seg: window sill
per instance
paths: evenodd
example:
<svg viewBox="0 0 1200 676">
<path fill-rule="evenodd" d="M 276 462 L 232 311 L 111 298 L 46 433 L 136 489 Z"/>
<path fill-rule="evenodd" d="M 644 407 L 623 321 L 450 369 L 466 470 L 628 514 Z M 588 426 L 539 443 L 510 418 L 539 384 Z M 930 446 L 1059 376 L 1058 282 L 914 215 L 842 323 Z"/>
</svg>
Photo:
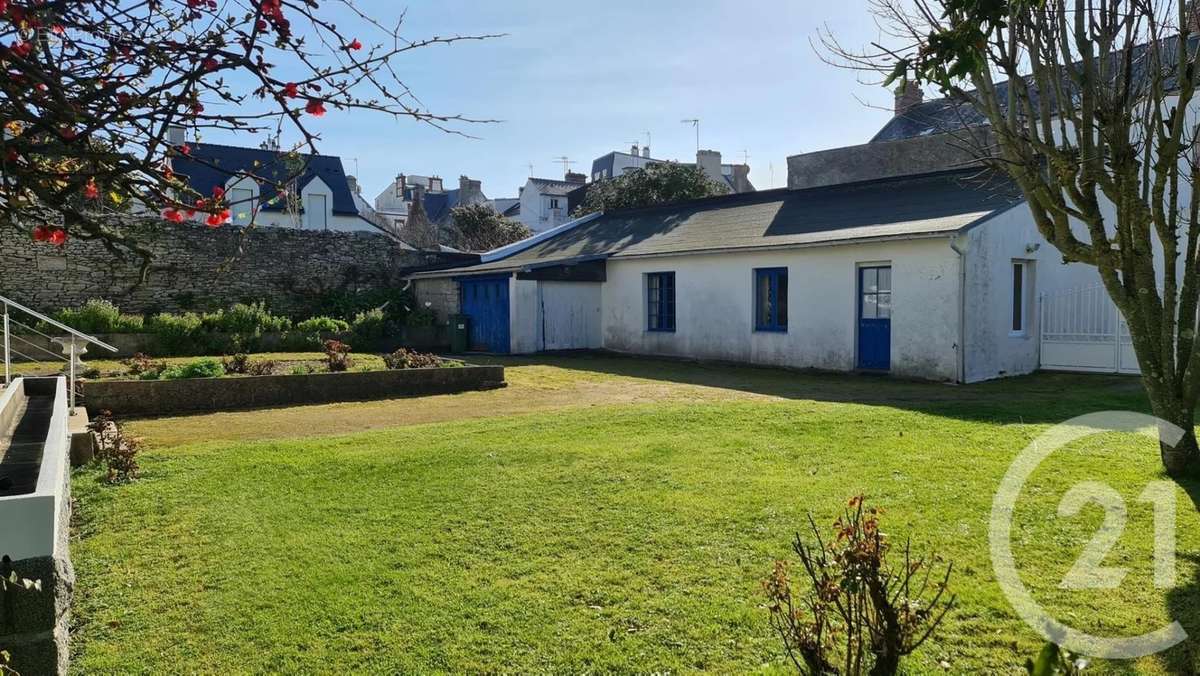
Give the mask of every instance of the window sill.
<svg viewBox="0 0 1200 676">
<path fill-rule="evenodd" d="M 651 333 L 675 333 L 675 329 L 658 329 L 650 328 L 645 331 Z"/>
<path fill-rule="evenodd" d="M 788 331 L 787 327 L 767 327 L 757 326 L 753 329 L 755 333 L 779 333 L 786 334 Z"/>
<path fill-rule="evenodd" d="M 1029 337 L 1028 331 L 1011 331 L 1008 333 L 1008 337 L 1013 338 L 1017 338 L 1024 339 Z"/>
</svg>

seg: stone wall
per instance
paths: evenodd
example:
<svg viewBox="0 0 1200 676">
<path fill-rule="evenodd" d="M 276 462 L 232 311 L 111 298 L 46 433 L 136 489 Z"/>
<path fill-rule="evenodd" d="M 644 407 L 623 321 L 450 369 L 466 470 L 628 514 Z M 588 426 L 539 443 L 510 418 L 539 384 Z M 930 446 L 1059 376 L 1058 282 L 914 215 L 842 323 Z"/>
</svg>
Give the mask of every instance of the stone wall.
<svg viewBox="0 0 1200 676">
<path fill-rule="evenodd" d="M 366 232 L 325 232 L 266 227 L 251 229 L 229 226 L 213 229 L 201 226 L 151 223 L 138 225 L 138 239 L 152 254 L 145 281 L 140 278 L 141 260 L 135 255 L 114 253 L 100 243 L 74 238 L 61 248 L 32 241 L 28 234 L 11 228 L 0 228 L 0 293 L 43 312 L 79 305 L 91 298 L 106 298 L 128 312 L 203 310 L 225 307 L 237 302 L 265 300 L 272 311 L 284 314 L 304 314 L 320 298 L 332 293 L 349 293 L 404 285 L 403 274 L 414 268 L 476 260 L 466 255 L 414 251 L 381 234 Z"/>
<path fill-rule="evenodd" d="M 460 313 L 458 286 L 454 279 L 442 278 L 414 280 L 414 290 L 417 302 L 421 304 L 430 303 L 429 308 L 436 312 L 440 324 L 444 323 L 450 315 Z"/>
</svg>

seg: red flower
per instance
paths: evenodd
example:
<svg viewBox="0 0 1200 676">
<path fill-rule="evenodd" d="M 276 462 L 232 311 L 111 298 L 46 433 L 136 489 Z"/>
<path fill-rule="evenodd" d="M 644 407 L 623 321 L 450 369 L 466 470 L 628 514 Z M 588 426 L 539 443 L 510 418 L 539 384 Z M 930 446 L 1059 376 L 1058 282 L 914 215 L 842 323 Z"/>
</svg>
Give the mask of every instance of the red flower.
<svg viewBox="0 0 1200 676">
<path fill-rule="evenodd" d="M 68 238 L 66 231 L 60 228 L 56 228 L 51 231 L 49 235 L 49 242 L 56 246 L 64 246 Z"/>
<path fill-rule="evenodd" d="M 225 189 L 221 186 L 214 186 L 212 193 L 214 200 L 220 200 L 224 197 L 225 193 Z"/>
<path fill-rule="evenodd" d="M 34 240 L 39 242 L 48 240 L 50 236 L 50 230 L 46 226 L 38 225 L 33 229 L 32 236 Z"/>
<path fill-rule="evenodd" d="M 186 156 L 190 156 L 191 152 L 191 148 L 186 142 L 177 147 L 177 149 L 181 154 Z"/>
<path fill-rule="evenodd" d="M 310 98 L 304 110 L 315 117 L 320 117 L 324 115 L 326 111 L 322 101 L 318 99 L 312 99 Z"/>
<path fill-rule="evenodd" d="M 284 94 L 289 98 L 299 98 L 299 88 L 297 84 L 293 82 L 288 82 L 284 87 Z"/>
<path fill-rule="evenodd" d="M 214 57 L 209 57 L 204 59 L 202 63 L 203 68 L 207 71 L 213 71 L 217 69 L 220 64 Z"/>
<path fill-rule="evenodd" d="M 182 223 L 185 219 L 184 215 L 176 209 L 172 208 L 163 211 L 162 215 L 165 220 L 176 223 Z"/>
<path fill-rule="evenodd" d="M 116 99 L 119 106 L 123 108 L 128 106 L 131 102 L 132 98 L 131 95 L 125 92 L 121 92 L 116 95 Z"/>
<path fill-rule="evenodd" d="M 356 38 L 346 46 L 346 50 L 355 51 L 362 49 L 362 45 L 360 41 Z"/>
<path fill-rule="evenodd" d="M 231 209 L 225 209 L 218 213 L 210 214 L 206 220 L 206 225 L 211 228 L 216 228 L 230 220 L 231 213 Z"/>
<path fill-rule="evenodd" d="M 26 41 L 14 41 L 10 47 L 10 50 L 16 55 L 22 58 L 26 58 L 33 52 L 33 43 Z"/>
<path fill-rule="evenodd" d="M 93 178 L 89 178 L 83 189 L 84 198 L 91 200 L 99 199 L 99 190 Z"/>
</svg>

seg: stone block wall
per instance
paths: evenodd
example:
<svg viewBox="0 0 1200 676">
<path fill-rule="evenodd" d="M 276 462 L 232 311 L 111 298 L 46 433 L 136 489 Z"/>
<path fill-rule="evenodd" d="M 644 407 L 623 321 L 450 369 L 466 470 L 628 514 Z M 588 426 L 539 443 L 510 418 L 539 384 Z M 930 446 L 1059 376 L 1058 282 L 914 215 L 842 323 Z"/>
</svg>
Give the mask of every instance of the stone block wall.
<svg viewBox="0 0 1200 676">
<path fill-rule="evenodd" d="M 381 234 L 366 232 L 327 232 L 268 227 L 249 229 L 233 226 L 212 229 L 189 224 L 177 225 L 156 222 L 136 224 L 137 240 L 152 252 L 145 279 L 141 278 L 142 261 L 136 255 L 115 253 L 98 242 L 73 238 L 63 247 L 33 242 L 28 233 L 12 228 L 0 228 L 0 293 L 45 313 L 83 303 L 92 298 L 108 298 L 127 312 L 205 310 L 226 307 L 236 302 L 265 301 L 274 313 L 303 314 L 316 300 L 330 293 L 346 293 L 403 286 L 403 275 L 413 268 L 474 260 L 464 255 L 414 251 Z"/>
</svg>

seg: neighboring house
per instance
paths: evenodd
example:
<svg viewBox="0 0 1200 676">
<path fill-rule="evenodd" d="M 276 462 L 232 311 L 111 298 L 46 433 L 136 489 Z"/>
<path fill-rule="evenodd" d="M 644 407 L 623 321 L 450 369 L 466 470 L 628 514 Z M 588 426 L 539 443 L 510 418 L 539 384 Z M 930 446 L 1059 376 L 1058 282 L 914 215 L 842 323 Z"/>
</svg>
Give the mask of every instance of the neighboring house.
<svg viewBox="0 0 1200 676">
<path fill-rule="evenodd" d="M 919 99 L 909 91 L 897 97 L 896 116 L 872 143 L 789 157 L 789 188 L 725 196 L 642 209 L 589 215 L 546 235 L 483 256 L 480 264 L 413 276 L 418 297 L 454 301 L 442 311 L 467 314 L 473 348 L 518 353 L 563 349 L 600 348 L 626 353 L 747 362 L 781 367 L 874 372 L 952 382 L 970 382 L 1052 368 L 1130 372 L 1138 369 L 1118 316 L 1102 293 L 1094 267 L 1062 263 L 1062 256 L 1040 235 L 1018 190 L 1007 178 L 987 173 L 936 127 L 912 123 Z"/>
<path fill-rule="evenodd" d="M 697 154 L 696 163 L 686 163 L 685 166 L 700 166 L 711 180 L 726 186 L 733 193 L 754 192 L 755 188 L 748 178 L 750 170 L 748 165 L 721 163 L 721 152 L 710 150 L 700 150 Z M 594 182 L 622 175 L 627 172 L 668 161 L 650 157 L 649 147 L 633 145 L 629 153 L 614 151 L 595 159 L 592 164 L 591 182 Z"/>
<path fill-rule="evenodd" d="M 416 190 L 421 192 L 425 215 L 431 223 L 443 230 L 452 223 L 451 211 L 454 207 L 491 202 L 481 190 L 481 182 L 461 175 L 457 189 L 446 190 L 441 177 L 399 174 L 375 199 L 375 210 L 381 218 L 396 228 L 402 228 L 407 221 Z"/>
<path fill-rule="evenodd" d="M 519 220 L 520 208 L 520 198 L 497 198 L 490 201 L 493 208 L 500 215 L 510 219 Z"/>
<path fill-rule="evenodd" d="M 314 230 L 356 231 L 378 229 L 373 223 L 360 213 L 340 158 L 335 156 L 284 153 L 276 149 L 249 148 L 207 143 L 191 144 L 189 155 L 172 158 L 172 167 L 175 173 L 185 178 L 192 189 L 204 196 L 212 195 L 216 187 L 223 188 L 232 210 L 232 224 L 249 225 L 251 221 L 260 226 L 285 227 Z M 292 178 L 291 198 L 284 198 L 276 193 L 276 184 Z M 268 180 L 259 182 L 247 177 L 247 172 Z"/>
<path fill-rule="evenodd" d="M 540 233 L 569 221 L 568 193 L 584 185 L 587 176 L 569 171 L 565 176 L 565 180 L 560 180 L 530 177 L 520 191 L 519 213 L 514 217 L 536 233 Z"/>
</svg>

